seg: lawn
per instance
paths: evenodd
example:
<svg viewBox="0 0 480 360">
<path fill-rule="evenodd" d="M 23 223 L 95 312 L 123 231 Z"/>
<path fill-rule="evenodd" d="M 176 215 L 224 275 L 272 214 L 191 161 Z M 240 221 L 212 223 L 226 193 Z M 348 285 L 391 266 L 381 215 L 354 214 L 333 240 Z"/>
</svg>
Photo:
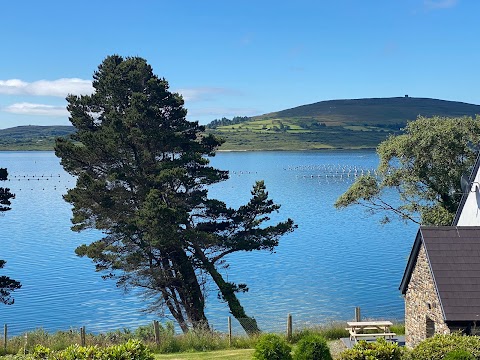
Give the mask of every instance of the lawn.
<svg viewBox="0 0 480 360">
<path fill-rule="evenodd" d="M 224 359 L 243 360 L 251 360 L 254 349 L 234 349 L 232 350 L 226 350 L 207 352 L 202 352 L 180 353 L 163 355 L 155 355 L 155 359 L 185 360 L 208 359 L 216 359 L 220 360 Z"/>
</svg>

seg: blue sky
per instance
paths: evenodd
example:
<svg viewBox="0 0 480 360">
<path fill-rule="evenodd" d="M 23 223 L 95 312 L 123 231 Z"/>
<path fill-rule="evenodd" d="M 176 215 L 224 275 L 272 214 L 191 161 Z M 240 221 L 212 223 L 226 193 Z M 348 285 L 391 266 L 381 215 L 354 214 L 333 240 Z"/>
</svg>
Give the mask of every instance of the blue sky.
<svg viewBox="0 0 480 360">
<path fill-rule="evenodd" d="M 143 57 L 151 64 L 156 74 L 167 79 L 172 90 L 184 95 L 189 119 L 205 124 L 216 118 L 257 115 L 324 100 L 399 96 L 426 97 L 480 104 L 480 31 L 478 25 L 480 0 L 297 0 L 269 1 L 191 0 L 138 0 L 134 1 L 112 0 L 56 1 L 18 0 L 2 2 L 0 10 L 0 129 L 21 125 L 69 125 L 65 96 L 69 93 L 81 94 L 91 91 L 92 74 L 105 57 L 112 54 Z"/>
</svg>

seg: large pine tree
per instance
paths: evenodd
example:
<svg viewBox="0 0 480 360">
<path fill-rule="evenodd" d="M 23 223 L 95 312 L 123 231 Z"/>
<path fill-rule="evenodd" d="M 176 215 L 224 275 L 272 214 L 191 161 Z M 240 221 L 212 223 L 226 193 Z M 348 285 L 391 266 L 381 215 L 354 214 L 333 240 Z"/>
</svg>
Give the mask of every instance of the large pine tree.
<svg viewBox="0 0 480 360">
<path fill-rule="evenodd" d="M 123 58 L 116 55 L 106 58 L 94 74 L 94 94 L 86 96 L 71 96 L 67 98 L 71 121 L 78 131 L 69 139 L 57 139 L 56 153 L 66 171 L 77 177 L 76 187 L 67 192 L 65 199 L 73 205 L 73 231 L 94 228 L 104 232 L 103 238 L 77 249 L 77 254 L 90 257 L 96 264 L 97 270 L 106 272 L 104 276 L 115 278 L 120 285 L 144 289 L 153 310 L 160 311 L 166 306 L 183 330 L 209 326 L 204 310 L 205 302 L 203 284 L 213 280 L 232 313 L 250 334 L 259 330 L 255 320 L 246 314 L 237 297 L 237 291 L 246 291 L 246 286 L 225 281 L 220 268 L 227 265 L 225 255 L 238 251 L 274 250 L 281 236 L 295 228 L 292 220 L 266 225 L 268 215 L 280 207 L 269 199 L 263 182 L 259 182 L 253 187 L 251 201 L 237 209 L 228 208 L 222 201 L 208 198 L 208 186 L 227 179 L 229 173 L 210 167 L 208 156 L 213 156 L 221 141 L 210 135 L 203 135 L 204 127 L 195 122 L 187 122 L 183 99 L 179 95 L 169 91 L 167 81 L 154 75 L 152 69 L 144 59 L 136 57 Z"/>
</svg>

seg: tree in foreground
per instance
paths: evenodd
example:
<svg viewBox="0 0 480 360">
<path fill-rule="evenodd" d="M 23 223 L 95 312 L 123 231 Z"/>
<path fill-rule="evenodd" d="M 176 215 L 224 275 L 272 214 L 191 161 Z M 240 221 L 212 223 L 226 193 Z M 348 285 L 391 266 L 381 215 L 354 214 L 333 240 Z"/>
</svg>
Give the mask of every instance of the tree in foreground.
<svg viewBox="0 0 480 360">
<path fill-rule="evenodd" d="M 380 212 L 386 214 L 382 222 L 389 222 L 392 215 L 408 221 L 429 225 L 450 225 L 454 217 L 462 196 L 461 177 L 470 174 L 477 156 L 480 140 L 480 118 L 477 114 L 476 120 L 470 117 L 450 118 L 439 117 L 427 118 L 421 116 L 415 121 L 408 123 L 403 134 L 390 137 L 378 146 L 377 151 L 380 160 L 376 175 L 365 175 L 358 178 L 343 195 L 338 198 L 335 205 L 338 209 L 359 203 L 372 213 Z M 397 192 L 399 199 L 392 200 L 391 189 Z"/>
<path fill-rule="evenodd" d="M 13 304 L 14 300 L 11 296 L 11 292 L 21 288 L 21 284 L 17 281 L 10 278 L 6 276 L 0 276 L 0 302 L 9 305 Z M 14 198 L 14 194 L 11 193 L 9 188 L 4 188 L 0 187 L 0 212 L 2 213 L 7 211 L 11 209 L 10 206 L 11 204 L 10 199 Z M 0 181 L 5 181 L 8 177 L 8 173 L 6 168 L 0 168 Z M 4 267 L 7 262 L 3 260 L 0 260 L 0 270 Z"/>
<path fill-rule="evenodd" d="M 269 199 L 263 182 L 257 182 L 253 187 L 251 201 L 235 210 L 223 202 L 208 197 L 208 186 L 227 179 L 229 173 L 209 166 L 208 156 L 213 156 L 221 142 L 211 135 L 203 135 L 204 127 L 186 120 L 183 98 L 169 91 L 167 81 L 156 76 L 144 59 L 136 57 L 123 58 L 115 55 L 106 58 L 94 74 L 93 84 L 95 91 L 92 95 L 67 97 L 70 120 L 78 131 L 68 139 L 57 139 L 55 150 L 65 170 L 77 178 L 76 187 L 65 194 L 65 200 L 73 205 L 72 230 L 79 231 L 91 228 L 101 230 L 105 236 L 91 244 L 79 246 L 75 252 L 81 256 L 87 256 L 95 262 L 97 271 L 104 271 L 104 278 L 114 278 L 119 286 L 143 289 L 151 310 L 160 313 L 167 308 L 183 330 L 209 326 L 205 313 L 205 281 L 213 281 L 218 289 L 220 297 L 228 304 L 230 311 L 250 334 L 259 330 L 254 318 L 247 316 L 237 297 L 238 292 L 247 290 L 246 285 L 228 282 L 222 274 L 222 267 L 228 266 L 227 255 L 239 251 L 266 250 L 273 251 L 282 235 L 292 231 L 295 226 L 290 219 L 273 225 L 268 222 L 270 214 L 280 208 Z"/>
</svg>

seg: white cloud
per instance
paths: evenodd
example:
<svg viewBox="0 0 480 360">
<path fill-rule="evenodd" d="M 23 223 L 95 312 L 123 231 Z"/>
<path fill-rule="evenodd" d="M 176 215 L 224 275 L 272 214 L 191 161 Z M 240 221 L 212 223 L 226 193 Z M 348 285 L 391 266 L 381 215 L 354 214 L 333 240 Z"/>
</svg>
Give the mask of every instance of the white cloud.
<svg viewBox="0 0 480 360">
<path fill-rule="evenodd" d="M 69 94 L 73 94 L 77 95 L 84 94 L 93 94 L 93 88 L 91 80 L 86 80 L 75 78 L 61 78 L 63 79 L 51 80 L 41 80 L 29 83 L 18 79 L 0 80 L 0 94 L 15 95 L 51 96 L 58 97 L 65 97 Z"/>
<path fill-rule="evenodd" d="M 219 96 L 230 95 L 239 95 L 240 92 L 230 89 L 225 88 L 209 87 L 199 87 L 195 88 L 187 88 L 174 90 L 179 93 L 183 96 L 185 101 L 201 101 L 212 100 L 216 96 L 221 95 Z"/>
<path fill-rule="evenodd" d="M 424 0 L 424 4 L 427 9 L 440 9 L 451 8 L 457 5 L 458 1 L 459 0 Z"/>
<path fill-rule="evenodd" d="M 3 111 L 15 114 L 28 115 L 55 116 L 60 117 L 65 117 L 69 114 L 66 107 L 41 104 L 37 104 L 24 102 L 22 103 L 16 103 L 8 106 L 2 109 Z"/>
</svg>

